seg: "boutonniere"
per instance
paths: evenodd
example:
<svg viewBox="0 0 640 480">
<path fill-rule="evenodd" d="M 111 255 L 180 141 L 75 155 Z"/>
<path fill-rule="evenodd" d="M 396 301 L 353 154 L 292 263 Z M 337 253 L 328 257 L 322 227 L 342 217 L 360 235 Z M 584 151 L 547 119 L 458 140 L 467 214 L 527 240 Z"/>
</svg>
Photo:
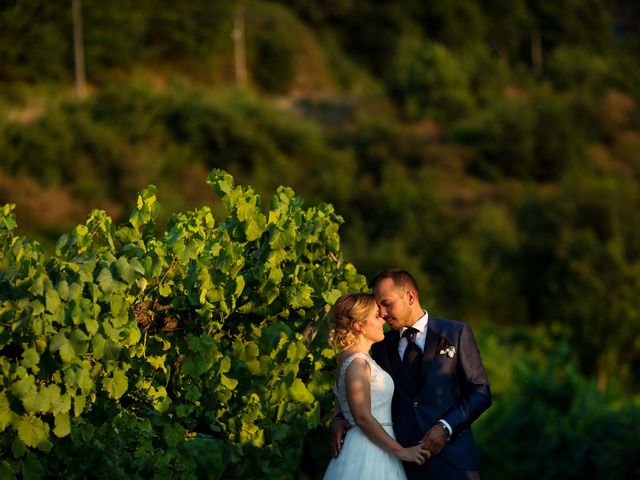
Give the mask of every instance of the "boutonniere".
<svg viewBox="0 0 640 480">
<path fill-rule="evenodd" d="M 454 345 L 448 344 L 443 344 L 440 349 L 439 354 L 444 355 L 445 355 L 450 358 L 453 358 L 456 354 L 456 349 Z"/>
</svg>

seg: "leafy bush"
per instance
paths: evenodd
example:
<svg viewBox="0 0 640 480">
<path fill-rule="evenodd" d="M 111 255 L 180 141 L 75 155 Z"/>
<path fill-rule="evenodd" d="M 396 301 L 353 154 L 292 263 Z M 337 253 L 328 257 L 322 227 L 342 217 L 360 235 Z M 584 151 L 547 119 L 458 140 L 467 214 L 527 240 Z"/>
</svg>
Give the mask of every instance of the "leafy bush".
<svg viewBox="0 0 640 480">
<path fill-rule="evenodd" d="M 388 84 L 391 96 L 396 100 L 405 116 L 413 120 L 428 116 L 440 120 L 449 121 L 463 117 L 473 109 L 474 100 L 471 94 L 468 75 L 453 53 L 444 46 L 433 42 L 428 43 L 409 41 L 407 45 L 400 45 L 398 54 L 389 70 Z"/>
<path fill-rule="evenodd" d="M 583 160 L 584 148 L 592 130 L 589 125 L 595 120 L 588 109 L 584 109 L 580 98 L 551 92 L 545 88 L 535 89 L 531 99 L 502 97 L 493 105 L 476 113 L 473 117 L 455 126 L 452 130 L 452 137 L 476 149 L 479 155 L 470 167 L 473 173 L 485 178 L 496 179 L 506 176 L 539 181 L 557 181 L 569 168 L 580 164 Z"/>
<path fill-rule="evenodd" d="M 263 92 L 282 94 L 288 92 L 292 86 L 297 75 L 296 66 L 297 57 L 300 53 L 298 44 L 299 40 L 294 36 L 293 32 L 300 34 L 301 27 L 293 16 L 285 9 L 277 6 L 255 5 L 247 16 L 247 40 L 248 62 L 252 79 Z"/>
<path fill-rule="evenodd" d="M 581 173 L 570 177 L 554 195 L 541 196 L 531 195 L 523 200 L 517 212 L 518 229 L 523 238 L 517 258 L 521 269 L 519 276 L 522 293 L 530 308 L 529 317 L 550 324 L 554 319 L 562 325 L 555 334 L 560 338 L 573 342 L 573 353 L 583 372 L 597 375 L 602 387 L 614 379 L 624 380 L 628 385 L 633 385 L 633 373 L 640 360 L 640 351 L 636 339 L 640 331 L 640 306 L 633 293 L 640 283 L 637 265 L 637 241 L 639 234 L 636 223 L 629 221 L 629 209 L 634 212 L 639 200 L 637 185 L 632 181 L 625 182 L 605 177 L 585 176 Z"/>
<path fill-rule="evenodd" d="M 472 172 L 483 177 L 492 178 L 499 178 L 503 175 L 528 178 L 534 169 L 535 159 L 534 155 L 535 141 L 533 134 L 536 121 L 535 110 L 525 101 L 504 99 L 492 107 L 477 113 L 474 118 L 457 126 L 452 132 L 453 137 L 457 140 L 473 147 L 478 151 L 479 155 L 477 159 L 470 167 Z"/>
<path fill-rule="evenodd" d="M 71 7 L 63 8 L 52 3 L 30 0 L 23 2 L 4 2 L 0 7 L 0 58 L 0 80 L 5 82 L 26 81 L 32 82 L 53 81 L 69 81 L 72 77 L 72 43 L 68 40 L 72 38 Z"/>
<path fill-rule="evenodd" d="M 635 478 L 640 472 L 640 462 L 633 447 L 640 439 L 640 405 L 632 400 L 617 401 L 596 391 L 595 384 L 580 374 L 571 358 L 569 346 L 557 343 L 553 347 L 548 332 L 527 336 L 534 354 L 515 348 L 513 340 L 507 341 L 509 348 L 483 349 L 483 358 L 500 356 L 501 370 L 511 368 L 513 374 L 502 387 L 503 391 L 492 407 L 479 421 L 475 431 L 482 462 L 481 471 L 487 478 L 532 479 L 580 478 L 613 479 Z M 496 377 L 489 371 L 492 384 Z"/>
<path fill-rule="evenodd" d="M 136 191 L 149 182 L 166 183 L 176 191 L 169 210 L 174 211 L 185 208 L 183 187 L 175 183 L 188 176 L 195 166 L 204 164 L 206 169 L 225 168 L 244 181 L 251 181 L 259 193 L 268 193 L 283 183 L 301 189 L 310 201 L 344 202 L 352 193 L 349 176 L 341 174 L 355 167 L 351 155 L 329 148 L 320 127 L 247 94 L 226 91 L 213 95 L 205 95 L 194 89 L 156 93 L 137 85 L 118 84 L 100 90 L 86 102 L 52 101 L 41 115 L 29 122 L 0 121 L 0 155 L 3 159 L 1 170 L 9 176 L 31 175 L 47 186 L 63 186 L 78 200 L 93 204 L 110 198 L 127 209 L 135 198 Z M 208 199 L 209 191 L 199 193 L 195 200 Z M 309 174 L 313 181 L 305 180 Z"/>
<path fill-rule="evenodd" d="M 351 265 L 342 261 L 337 230 L 341 220 L 328 204 L 302 210 L 302 200 L 283 186 L 273 197 L 268 212 L 262 212 L 261 199 L 248 187 L 234 187 L 232 177 L 221 171 L 212 171 L 208 181 L 230 214 L 217 227 L 209 207 L 172 216 L 167 232 L 158 237 L 155 222 L 159 209 L 154 186 L 142 191 L 128 222 L 116 228 L 103 211 L 94 211 L 87 222 L 60 238 L 54 255 L 47 257 L 37 244 L 13 234 L 16 224 L 9 205 L 2 208 L 0 220 L 1 261 L 0 280 L 0 444 L 3 472 L 28 478 L 49 475 L 75 477 L 103 475 L 107 478 L 192 478 L 205 467 L 209 478 L 258 478 L 287 475 L 297 468 L 305 433 L 318 425 L 331 412 L 332 350 L 327 348 L 323 319 L 329 307 L 342 292 L 364 288 L 364 280 Z M 204 462 L 198 458 L 204 449 L 208 456 Z"/>
</svg>

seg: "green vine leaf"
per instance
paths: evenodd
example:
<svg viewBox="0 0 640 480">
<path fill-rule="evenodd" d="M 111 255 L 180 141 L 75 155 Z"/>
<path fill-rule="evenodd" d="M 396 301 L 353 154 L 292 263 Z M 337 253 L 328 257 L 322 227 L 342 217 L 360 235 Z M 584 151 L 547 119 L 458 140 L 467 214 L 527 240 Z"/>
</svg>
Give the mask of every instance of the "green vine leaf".
<svg viewBox="0 0 640 480">
<path fill-rule="evenodd" d="M 128 380 L 126 374 L 120 370 L 115 370 L 112 376 L 108 377 L 103 380 L 103 386 L 105 390 L 111 398 L 115 399 L 119 399 L 127 391 L 128 387 Z"/>
<path fill-rule="evenodd" d="M 51 445 L 47 440 L 49 432 L 49 426 L 38 417 L 32 415 L 28 415 L 21 418 L 18 425 L 18 435 L 21 441 L 28 447 L 37 447 L 47 449 Z"/>
</svg>

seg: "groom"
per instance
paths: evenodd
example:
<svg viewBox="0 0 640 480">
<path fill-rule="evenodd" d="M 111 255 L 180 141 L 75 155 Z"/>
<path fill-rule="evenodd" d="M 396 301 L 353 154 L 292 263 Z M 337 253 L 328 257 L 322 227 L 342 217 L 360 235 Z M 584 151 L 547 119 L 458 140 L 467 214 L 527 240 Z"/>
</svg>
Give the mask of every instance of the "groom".
<svg viewBox="0 0 640 480">
<path fill-rule="evenodd" d="M 433 456 L 423 465 L 404 463 L 409 480 L 445 480 L 479 479 L 479 467 L 470 426 L 491 404 L 491 398 L 489 382 L 471 329 L 463 323 L 429 316 L 420 304 L 417 284 L 409 272 L 397 268 L 379 272 L 370 282 L 381 315 L 392 329 L 383 340 L 372 347 L 372 358 L 393 377 L 395 387 L 392 408 L 394 429 L 398 442 L 405 446 L 415 445 L 422 441 Z M 344 434 L 344 422 L 332 422 L 333 439 Z"/>
</svg>

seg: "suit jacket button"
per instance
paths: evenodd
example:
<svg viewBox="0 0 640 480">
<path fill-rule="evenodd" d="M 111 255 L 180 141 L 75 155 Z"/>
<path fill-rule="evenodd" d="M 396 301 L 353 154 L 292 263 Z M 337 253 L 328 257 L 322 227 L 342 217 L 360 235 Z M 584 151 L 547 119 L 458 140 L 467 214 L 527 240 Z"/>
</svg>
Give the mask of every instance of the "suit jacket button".
<svg viewBox="0 0 640 480">
<path fill-rule="evenodd" d="M 418 407 L 418 405 L 419 405 L 417 401 L 416 400 L 413 404 L 414 407 Z"/>
</svg>

